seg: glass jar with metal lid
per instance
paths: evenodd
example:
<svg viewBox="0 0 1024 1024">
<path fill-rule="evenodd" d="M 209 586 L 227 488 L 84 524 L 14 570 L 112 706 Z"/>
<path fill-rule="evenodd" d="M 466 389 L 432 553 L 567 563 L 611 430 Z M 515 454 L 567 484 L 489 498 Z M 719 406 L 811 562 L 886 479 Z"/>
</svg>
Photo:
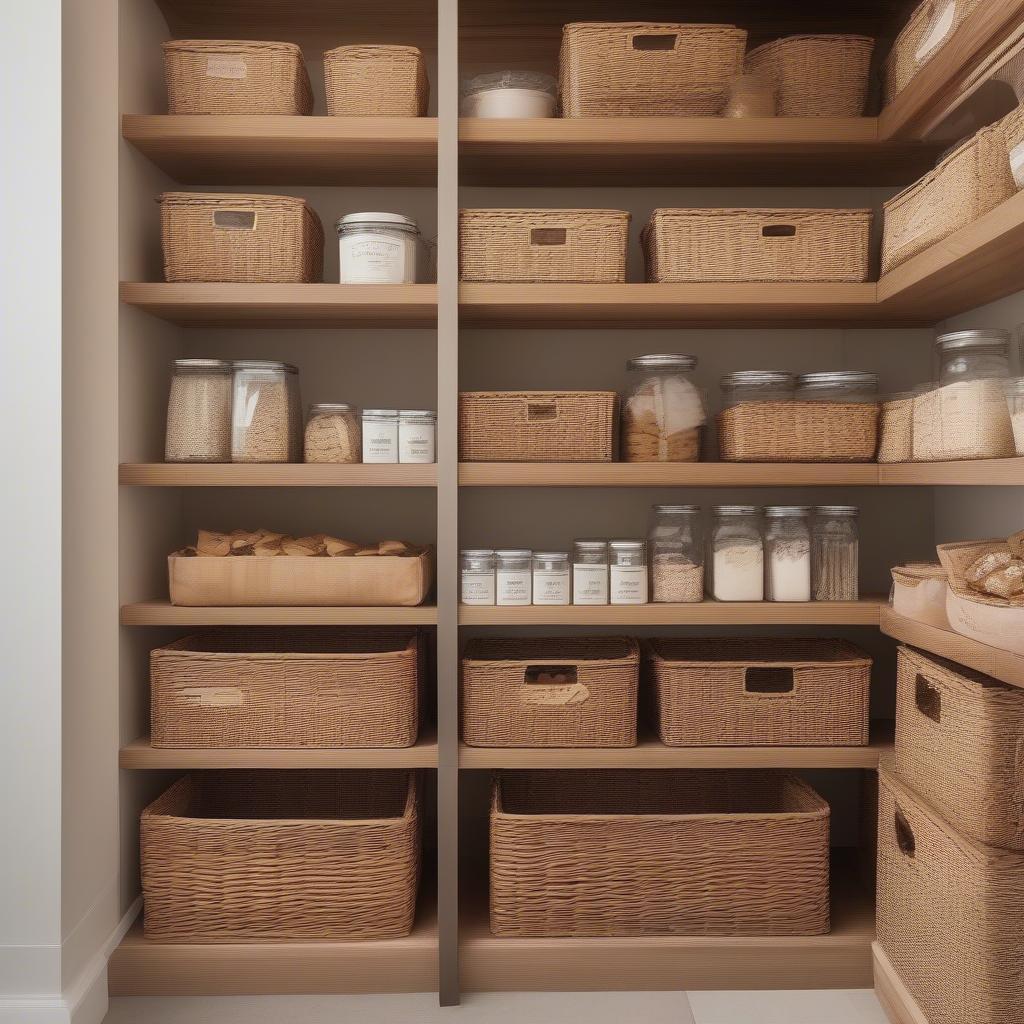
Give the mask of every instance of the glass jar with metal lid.
<svg viewBox="0 0 1024 1024">
<path fill-rule="evenodd" d="M 607 605 L 609 601 L 609 550 L 607 541 L 596 539 L 581 539 L 573 542 L 572 602 L 577 605 Z"/>
<path fill-rule="evenodd" d="M 1008 378 L 1010 374 L 1009 351 L 1011 334 L 1003 330 L 967 330 L 940 335 L 936 340 L 936 348 L 939 359 L 939 385 L 975 380 Z"/>
<path fill-rule="evenodd" d="M 344 215 L 336 224 L 339 241 L 339 282 L 346 284 L 407 284 L 416 282 L 421 238 L 418 226 L 414 220 L 401 214 L 381 212 L 361 212 Z"/>
<path fill-rule="evenodd" d="M 360 462 L 361 452 L 360 423 L 355 409 L 350 405 L 343 403 L 318 403 L 310 406 L 306 422 L 304 444 L 304 459 L 306 463 L 352 464 Z"/>
<path fill-rule="evenodd" d="M 652 509 L 652 522 L 648 537 L 652 600 L 657 603 L 693 603 L 702 601 L 704 594 L 704 542 L 700 507 L 696 505 L 654 505 Z"/>
<path fill-rule="evenodd" d="M 232 362 L 213 359 L 181 359 L 174 361 L 168 399 L 165 444 L 165 461 L 179 463 L 229 463 L 231 456 Z"/>
<path fill-rule="evenodd" d="M 711 585 L 714 598 L 721 601 L 762 601 L 764 596 L 764 565 L 763 542 L 759 511 L 756 506 L 729 505 L 714 507 L 710 546 L 711 550 Z"/>
<path fill-rule="evenodd" d="M 490 606 L 495 604 L 496 595 L 495 580 L 495 552 L 490 549 L 465 549 L 460 552 L 460 595 L 461 603 L 468 605 Z"/>
<path fill-rule="evenodd" d="M 362 434 L 362 462 L 376 464 L 397 463 L 399 459 L 398 449 L 399 427 L 399 414 L 397 409 L 364 409 L 361 416 Z"/>
<path fill-rule="evenodd" d="M 233 362 L 232 461 L 238 463 L 275 463 L 302 461 L 302 416 L 297 367 L 283 362 L 260 360 L 247 360 Z"/>
<path fill-rule="evenodd" d="M 495 551 L 496 585 L 496 604 L 500 606 L 526 606 L 532 604 L 532 551 L 525 549 L 504 549 Z"/>
<path fill-rule="evenodd" d="M 609 604 L 614 605 L 636 605 L 648 603 L 649 586 L 646 545 L 644 540 L 609 540 Z"/>
<path fill-rule="evenodd" d="M 694 356 L 678 354 L 649 354 L 628 360 L 627 369 L 636 378 L 623 405 L 622 420 L 622 459 L 626 462 L 696 462 L 700 459 L 701 429 L 707 418 L 703 396 L 691 378 L 698 362 Z"/>
<path fill-rule="evenodd" d="M 815 506 L 812 527 L 812 588 L 814 601 L 856 601 L 859 596 L 859 552 L 858 507 L 849 505 Z"/>
<path fill-rule="evenodd" d="M 796 386 L 796 378 L 794 374 L 783 371 L 753 370 L 743 370 L 725 375 L 720 380 L 720 387 L 723 397 L 723 407 L 727 408 L 747 402 L 780 402 L 793 400 Z"/>
<path fill-rule="evenodd" d="M 840 403 L 878 403 L 879 378 L 877 374 L 863 371 L 840 370 L 801 374 L 797 379 L 797 399 L 801 401 L 835 402 Z"/>
<path fill-rule="evenodd" d="M 811 600 L 811 539 L 809 523 L 810 508 L 805 506 L 767 506 L 764 511 L 766 522 L 764 548 L 766 566 L 765 581 L 766 585 L 765 598 L 770 601 L 783 602 L 807 602 Z"/>
<path fill-rule="evenodd" d="M 568 605 L 570 601 L 570 585 L 569 554 L 565 552 L 540 551 L 533 554 L 532 567 L 533 601 L 534 605 Z"/>
</svg>

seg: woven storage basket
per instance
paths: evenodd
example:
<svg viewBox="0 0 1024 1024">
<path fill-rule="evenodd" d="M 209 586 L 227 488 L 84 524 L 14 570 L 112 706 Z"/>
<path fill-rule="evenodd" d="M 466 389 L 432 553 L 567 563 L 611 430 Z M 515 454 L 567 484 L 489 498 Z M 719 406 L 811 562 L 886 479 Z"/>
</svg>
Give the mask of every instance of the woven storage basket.
<svg viewBox="0 0 1024 1024">
<path fill-rule="evenodd" d="M 313 108 L 313 95 L 300 48 L 293 43 L 226 40 L 185 39 L 162 43 L 170 114 L 309 115 Z"/>
<path fill-rule="evenodd" d="M 413 923 L 420 866 L 418 781 L 414 775 L 399 771 L 206 771 L 185 776 L 141 813 L 141 864 L 146 938 L 169 941 L 246 943 L 270 940 L 382 939 L 408 935 Z"/>
<path fill-rule="evenodd" d="M 745 71 L 771 82 L 777 89 L 777 116 L 798 117 L 858 117 L 863 115 L 874 43 L 872 38 L 855 35 L 795 35 L 770 42 L 749 52 L 745 60 Z"/>
<path fill-rule="evenodd" d="M 490 832 L 490 916 L 492 932 L 500 936 L 727 935 L 812 935 L 829 931 L 829 806 L 808 786 L 791 774 L 776 772 L 659 770 L 655 771 L 555 771 L 503 772 L 493 786 Z"/>
<path fill-rule="evenodd" d="M 584 638 L 566 637 L 549 639 L 526 638 L 514 640 L 482 639 L 469 642 L 462 663 L 461 703 L 463 740 L 470 746 L 503 747 L 627 747 L 636 745 L 639 650 L 636 640 L 612 637 Z"/>
<path fill-rule="evenodd" d="M 154 747 L 233 748 L 292 748 L 409 747 L 417 738 L 421 650 L 419 635 L 409 631 L 325 631 L 316 629 L 258 630 L 248 628 L 211 631 L 179 640 L 151 652 L 151 740 Z"/>
<path fill-rule="evenodd" d="M 649 646 L 646 669 L 651 680 L 659 737 L 668 746 L 767 746 L 864 745 L 868 742 L 871 657 L 852 645 L 839 640 L 819 639 L 676 638 L 653 640 Z"/>
<path fill-rule="evenodd" d="M 467 462 L 608 462 L 613 460 L 615 427 L 617 420 L 618 397 L 614 392 L 470 392 L 459 394 L 459 438 L 460 460 Z"/>
<path fill-rule="evenodd" d="M 916 999 L 929 1024 L 1024 1024 L 1024 855 L 984 846 L 960 834 L 917 794 L 883 769 L 879 774 L 877 937 L 899 976 Z"/>
<path fill-rule="evenodd" d="M 894 612 L 923 624 L 946 630 L 951 629 L 946 609 L 946 596 L 948 588 L 947 572 L 937 563 L 910 563 L 905 565 L 893 567 L 891 571 L 893 583 L 891 601 Z"/>
<path fill-rule="evenodd" d="M 730 81 L 741 73 L 747 33 L 730 25 L 663 23 L 620 23 L 584 22 L 564 25 L 560 56 L 560 86 L 562 113 L 567 118 L 626 116 L 704 116 L 717 114 L 723 106 Z"/>
<path fill-rule="evenodd" d="M 810 402 L 805 401 L 767 402 L 744 402 L 721 411 L 717 419 L 721 460 L 728 462 L 775 462 L 786 463 L 809 462 L 869 462 L 874 459 L 877 446 L 879 407 L 873 403 Z"/>
<path fill-rule="evenodd" d="M 625 281 L 626 253 L 630 215 L 625 211 L 574 209 L 465 209 L 460 212 L 459 258 L 461 280 L 469 282 L 507 282 L 620 283 Z"/>
<path fill-rule="evenodd" d="M 641 234 L 649 282 L 863 282 L 868 278 L 869 236 L 873 213 L 868 210 L 753 209 L 655 209 Z"/>
<path fill-rule="evenodd" d="M 301 283 L 322 281 L 324 237 L 320 219 L 302 198 L 273 195 L 215 194 L 168 192 L 161 196 L 161 227 L 165 275 L 167 282 Z"/>
<path fill-rule="evenodd" d="M 913 453 L 914 396 L 909 396 L 881 403 L 879 422 L 879 443 L 877 461 L 883 464 L 900 463 L 912 461 Z"/>
<path fill-rule="evenodd" d="M 422 54 L 417 47 L 389 45 L 348 45 L 327 51 L 324 55 L 324 68 L 328 114 L 332 116 L 394 116 L 417 117 L 426 115 L 429 97 L 429 86 Z"/>
</svg>

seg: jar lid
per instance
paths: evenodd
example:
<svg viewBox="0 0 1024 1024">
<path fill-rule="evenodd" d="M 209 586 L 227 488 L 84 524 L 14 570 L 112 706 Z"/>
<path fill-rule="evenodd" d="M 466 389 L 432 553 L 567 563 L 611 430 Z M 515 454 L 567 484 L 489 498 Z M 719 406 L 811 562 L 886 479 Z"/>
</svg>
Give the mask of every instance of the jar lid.
<svg viewBox="0 0 1024 1024">
<path fill-rule="evenodd" d="M 802 517 L 810 515 L 811 511 L 811 507 L 807 506 L 768 506 L 763 510 L 766 518 Z"/>
<path fill-rule="evenodd" d="M 275 372 L 298 373 L 298 369 L 293 365 L 283 362 L 267 360 L 240 360 L 233 363 L 233 369 L 249 372 Z"/>
<path fill-rule="evenodd" d="M 510 89 L 521 89 L 547 92 L 554 97 L 557 92 L 556 80 L 548 74 L 527 70 L 503 70 L 481 74 L 463 81 L 460 92 L 463 97 L 493 90 Z"/>
<path fill-rule="evenodd" d="M 769 385 L 791 388 L 795 387 L 796 378 L 794 374 L 784 371 L 754 370 L 742 370 L 721 376 L 720 385 L 723 389 L 733 388 L 738 386 Z"/>
<path fill-rule="evenodd" d="M 362 413 L 362 418 L 397 418 L 399 414 L 397 409 L 364 409 Z"/>
<path fill-rule="evenodd" d="M 595 550 L 604 549 L 608 547 L 608 541 L 603 539 L 578 539 L 573 542 L 576 547 Z"/>
<path fill-rule="evenodd" d="M 808 373 L 800 375 L 797 379 L 797 387 L 803 389 L 825 389 L 843 386 L 857 386 L 877 390 L 879 381 L 878 374 L 864 371 L 840 370 Z"/>
<path fill-rule="evenodd" d="M 385 212 L 357 212 L 342 216 L 336 223 L 336 229 L 341 230 L 342 228 L 381 224 L 396 227 L 400 229 L 415 232 L 419 230 L 416 221 L 404 214 Z"/>
<path fill-rule="evenodd" d="M 692 371 L 697 365 L 697 359 L 694 355 L 666 353 L 641 355 L 627 361 L 627 370 L 631 371 L 657 369 L 669 369 L 685 371 Z"/>
<path fill-rule="evenodd" d="M 174 367 L 178 369 L 220 371 L 230 371 L 234 365 L 231 360 L 208 359 L 190 359 L 178 359 L 174 360 Z"/>
<path fill-rule="evenodd" d="M 569 556 L 568 552 L 542 551 L 533 552 L 533 558 L 537 560 L 568 560 Z"/>
<path fill-rule="evenodd" d="M 609 548 L 616 550 L 637 550 L 646 548 L 646 541 L 642 540 L 613 540 L 609 541 Z"/>
<path fill-rule="evenodd" d="M 855 517 L 859 515 L 859 507 L 848 505 L 826 505 L 813 507 L 815 515 L 824 516 L 846 516 Z"/>
<path fill-rule="evenodd" d="M 463 549 L 460 553 L 461 557 L 472 558 L 481 558 L 493 556 L 496 552 L 492 549 Z"/>
<path fill-rule="evenodd" d="M 533 552 L 529 549 L 498 549 L 493 553 L 500 558 L 528 558 L 532 556 Z"/>
<path fill-rule="evenodd" d="M 436 412 L 432 410 L 418 410 L 402 409 L 397 411 L 400 418 L 405 418 L 436 419 Z"/>
<path fill-rule="evenodd" d="M 757 506 L 735 505 L 723 505 L 721 506 L 713 506 L 712 511 L 715 515 L 722 516 L 757 515 L 759 510 Z"/>
<path fill-rule="evenodd" d="M 994 329 L 977 329 L 949 333 L 938 336 L 935 343 L 936 347 L 943 351 L 955 350 L 996 345 L 1008 346 L 1011 339 L 1010 333 L 1006 330 Z"/>
<path fill-rule="evenodd" d="M 316 403 L 310 405 L 309 412 L 310 416 L 317 413 L 336 413 L 343 414 L 353 412 L 353 407 L 346 403 Z"/>
<path fill-rule="evenodd" d="M 672 514 L 685 515 L 698 514 L 700 511 L 700 505 L 655 505 L 651 507 L 656 514 Z"/>
</svg>

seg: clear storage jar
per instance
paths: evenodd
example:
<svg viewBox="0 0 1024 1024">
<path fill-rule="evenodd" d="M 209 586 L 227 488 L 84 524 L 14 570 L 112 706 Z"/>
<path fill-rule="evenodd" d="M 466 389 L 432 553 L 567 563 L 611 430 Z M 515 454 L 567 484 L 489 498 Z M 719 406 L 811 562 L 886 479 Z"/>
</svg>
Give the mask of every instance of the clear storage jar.
<svg viewBox="0 0 1024 1024">
<path fill-rule="evenodd" d="M 792 401 L 795 395 L 796 379 L 792 373 L 781 371 L 757 370 L 744 370 L 727 374 L 720 379 L 720 389 L 722 393 L 723 407 L 728 408 L 748 402 L 779 402 Z"/>
<path fill-rule="evenodd" d="M 304 459 L 306 463 L 354 464 L 360 462 L 361 452 L 361 434 L 359 418 L 353 406 L 342 403 L 321 403 L 311 405 L 307 416 L 304 443 Z"/>
<path fill-rule="evenodd" d="M 391 464 L 399 462 L 399 414 L 397 409 L 364 409 L 361 417 L 362 435 L 362 462 L 370 464 Z"/>
<path fill-rule="evenodd" d="M 796 400 L 844 403 L 878 403 L 879 375 L 870 372 L 841 370 L 808 373 L 800 375 L 797 379 Z"/>
<path fill-rule="evenodd" d="M 776 602 L 807 602 L 811 600 L 811 536 L 809 522 L 810 508 L 803 506 L 770 506 L 765 508 L 765 528 L 764 555 L 766 563 L 765 599 Z"/>
<path fill-rule="evenodd" d="M 609 540 L 609 604 L 614 605 L 639 605 L 649 603 L 649 581 L 645 540 Z"/>
<path fill-rule="evenodd" d="M 711 585 L 713 598 L 720 601 L 761 601 L 764 597 L 764 559 L 763 542 L 759 510 L 754 506 L 731 505 L 715 507 L 712 511 L 713 517 L 710 542 L 711 556 Z"/>
<path fill-rule="evenodd" d="M 462 117 L 477 118 L 550 118 L 555 116 L 557 84 L 554 78 L 547 74 L 523 70 L 507 70 L 482 74 L 466 81 L 461 88 L 460 112 Z"/>
<path fill-rule="evenodd" d="M 913 435 L 914 401 L 916 397 L 936 388 L 936 382 L 928 382 L 917 387 L 910 391 L 891 394 L 881 402 L 879 421 L 879 444 L 877 460 L 880 464 L 903 463 L 913 461 Z"/>
<path fill-rule="evenodd" d="M 939 336 L 935 341 L 939 362 L 939 385 L 964 381 L 984 379 L 1004 379 L 1010 376 L 1009 350 L 1011 337 L 1009 331 L 984 329 L 953 332 Z"/>
<path fill-rule="evenodd" d="M 735 77 L 729 84 L 728 98 L 722 116 L 734 118 L 751 118 L 774 117 L 777 111 L 777 91 L 774 83 L 761 76 L 752 74 L 746 74 Z"/>
<path fill-rule="evenodd" d="M 232 362 L 212 359 L 183 359 L 174 361 L 168 399 L 165 444 L 165 461 L 175 463 L 227 463 L 231 461 L 232 377 Z"/>
<path fill-rule="evenodd" d="M 635 379 L 623 406 L 622 419 L 622 460 L 626 462 L 682 463 L 700 461 L 701 429 L 707 418 L 703 396 L 691 378 L 698 362 L 694 356 L 677 354 L 649 354 L 630 359 L 626 368 Z"/>
<path fill-rule="evenodd" d="M 1015 446 L 1016 456 L 1024 456 L 1024 378 L 1017 378 L 1006 381 L 1005 392 Z"/>
<path fill-rule="evenodd" d="M 287 363 L 261 360 L 246 360 L 233 363 L 232 461 L 238 463 L 275 463 L 298 462 L 302 460 L 302 417 L 297 368 Z"/>
<path fill-rule="evenodd" d="M 416 221 L 401 214 L 381 212 L 361 212 L 346 215 L 336 222 L 339 244 L 339 279 L 342 284 L 416 284 L 421 256 L 421 237 Z"/>
<path fill-rule="evenodd" d="M 849 505 L 815 506 L 812 524 L 812 591 L 814 601 L 857 601 L 859 596 L 859 550 L 858 507 Z"/>
<path fill-rule="evenodd" d="M 534 552 L 532 560 L 533 605 L 568 605 L 570 601 L 570 581 L 569 556 L 567 552 Z"/>
<path fill-rule="evenodd" d="M 496 555 L 492 549 L 465 549 L 460 552 L 460 599 L 462 604 L 468 605 L 491 606 L 495 604 L 496 596 L 496 581 L 495 577 Z"/>
<path fill-rule="evenodd" d="M 583 539 L 574 541 L 573 548 L 572 593 L 573 605 L 607 605 L 609 601 L 609 550 L 607 541 L 595 539 Z"/>
<path fill-rule="evenodd" d="M 702 601 L 704 596 L 704 542 L 700 507 L 696 505 L 654 505 L 652 509 L 652 521 L 648 537 L 652 600 L 657 603 L 694 603 Z"/>
<path fill-rule="evenodd" d="M 496 606 L 526 606 L 532 604 L 532 551 L 523 549 L 495 550 Z"/>
<path fill-rule="evenodd" d="M 399 463 L 418 464 L 433 464 L 436 459 L 436 413 L 430 410 L 398 410 L 398 459 Z"/>
</svg>

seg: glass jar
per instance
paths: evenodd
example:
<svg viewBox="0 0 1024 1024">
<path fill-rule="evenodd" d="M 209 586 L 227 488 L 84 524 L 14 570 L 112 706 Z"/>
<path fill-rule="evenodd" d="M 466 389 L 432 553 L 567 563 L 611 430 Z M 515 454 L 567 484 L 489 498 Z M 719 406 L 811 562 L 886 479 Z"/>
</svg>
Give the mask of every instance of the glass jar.
<svg viewBox="0 0 1024 1024">
<path fill-rule="evenodd" d="M 506 549 L 495 551 L 496 579 L 496 604 L 502 606 L 529 606 L 532 602 L 532 554 L 531 550 L 515 549 Z"/>
<path fill-rule="evenodd" d="M 401 214 L 378 212 L 350 213 L 337 221 L 336 226 L 339 242 L 339 279 L 342 284 L 410 284 L 416 282 L 420 250 L 420 232 L 415 221 Z"/>
<path fill-rule="evenodd" d="M 711 534 L 711 584 L 713 597 L 720 601 L 762 601 L 764 596 L 764 558 L 761 525 L 757 506 L 715 506 Z"/>
<path fill-rule="evenodd" d="M 354 464 L 360 462 L 361 442 L 360 422 L 353 406 L 342 403 L 320 403 L 311 405 L 306 422 L 304 446 L 304 459 L 306 463 Z"/>
<path fill-rule="evenodd" d="M 748 118 L 775 117 L 777 107 L 777 91 L 774 83 L 761 76 L 752 74 L 744 74 L 736 77 L 729 84 L 728 98 L 722 116 L 734 118 Z"/>
<path fill-rule="evenodd" d="M 857 601 L 859 596 L 859 552 L 858 507 L 846 505 L 815 506 L 812 527 L 812 591 L 814 601 Z"/>
<path fill-rule="evenodd" d="M 811 600 L 811 537 L 808 519 L 811 508 L 802 506 L 770 506 L 765 508 L 766 523 L 764 549 L 766 564 L 766 600 L 778 602 L 807 602 Z"/>
<path fill-rule="evenodd" d="M 642 540 L 611 540 L 609 544 L 609 604 L 614 605 L 640 605 L 648 603 L 649 585 L 646 546 L 646 542 Z"/>
<path fill-rule="evenodd" d="M 797 377 L 797 400 L 804 401 L 847 403 L 877 403 L 879 382 L 877 374 L 863 371 L 843 371 L 808 372 Z"/>
<path fill-rule="evenodd" d="M 674 354 L 651 354 L 630 359 L 626 369 L 636 377 L 623 406 L 622 419 L 622 460 L 626 462 L 682 463 L 700 461 L 701 429 L 707 418 L 703 396 L 690 378 L 698 362 L 694 356 Z"/>
<path fill-rule="evenodd" d="M 704 542 L 699 505 L 654 505 L 652 509 L 652 523 L 648 538 L 652 583 L 652 600 L 657 603 L 694 603 L 702 601 L 704 596 Z"/>
<path fill-rule="evenodd" d="M 174 361 L 168 399 L 165 444 L 165 461 L 176 463 L 227 463 L 231 461 L 232 377 L 232 362 L 212 359 L 182 359 Z"/>
<path fill-rule="evenodd" d="M 609 601 L 609 551 L 607 541 L 594 539 L 575 540 L 573 546 L 572 600 L 575 605 L 607 605 Z"/>
<path fill-rule="evenodd" d="M 399 463 L 418 464 L 433 464 L 436 459 L 436 413 L 430 410 L 398 410 L 398 459 Z"/>
<path fill-rule="evenodd" d="M 720 380 L 720 387 L 723 398 L 723 408 L 729 408 L 743 403 L 760 401 L 771 402 L 792 401 L 795 393 L 796 379 L 794 375 L 785 371 L 745 370 L 725 375 Z"/>
<path fill-rule="evenodd" d="M 557 82 L 549 75 L 533 71 L 507 70 L 482 74 L 465 82 L 461 90 L 460 112 L 463 117 L 482 118 L 552 118 L 555 112 L 557 91 Z"/>
<path fill-rule="evenodd" d="M 238 463 L 274 463 L 299 462 L 302 458 L 302 417 L 297 368 L 287 363 L 261 360 L 246 360 L 233 363 L 232 461 Z"/>
<path fill-rule="evenodd" d="M 570 601 L 570 583 L 569 556 L 567 552 L 535 552 L 532 559 L 533 591 L 533 605 L 568 605 Z"/>
<path fill-rule="evenodd" d="M 370 464 L 389 464 L 398 463 L 399 414 L 397 409 L 365 409 L 362 414 L 362 462 Z"/>
<path fill-rule="evenodd" d="M 935 342 L 940 365 L 939 385 L 972 380 L 1008 378 L 1010 374 L 1009 357 L 1010 333 L 1003 330 L 967 330 L 940 335 Z"/>
<path fill-rule="evenodd" d="M 913 435 L 914 401 L 916 397 L 934 389 L 937 385 L 933 382 L 926 382 L 910 391 L 891 394 L 881 402 L 879 421 L 879 443 L 877 460 L 880 464 L 901 463 L 913 461 Z"/>
<path fill-rule="evenodd" d="M 467 549 L 460 552 L 460 581 L 461 603 L 467 605 L 490 606 L 495 605 L 495 551 L 488 549 Z"/>
<path fill-rule="evenodd" d="M 1024 456 L 1024 378 L 1016 378 L 1005 382 L 1005 392 L 1017 456 Z"/>
</svg>

